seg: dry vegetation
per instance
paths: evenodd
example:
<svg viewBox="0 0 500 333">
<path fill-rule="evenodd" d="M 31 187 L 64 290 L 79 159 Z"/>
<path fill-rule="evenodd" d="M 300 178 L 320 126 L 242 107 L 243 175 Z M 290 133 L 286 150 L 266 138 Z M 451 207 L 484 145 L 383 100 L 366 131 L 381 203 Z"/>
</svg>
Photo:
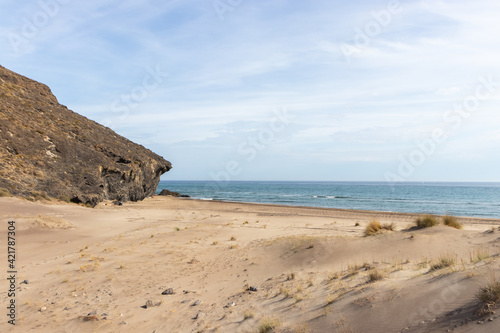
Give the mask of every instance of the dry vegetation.
<svg viewBox="0 0 500 333">
<path fill-rule="evenodd" d="M 384 278 L 384 275 L 379 271 L 375 269 L 376 270 L 371 271 L 368 276 L 368 280 L 369 282 L 373 282 L 381 280 Z"/>
<path fill-rule="evenodd" d="M 462 229 L 462 226 L 458 221 L 456 217 L 447 215 L 442 217 L 440 222 L 439 217 L 429 214 L 426 215 L 421 217 L 420 217 L 415 220 L 415 227 L 418 228 L 426 228 L 435 226 L 441 224 L 458 229 Z"/>
<path fill-rule="evenodd" d="M 447 215 L 442 218 L 442 222 L 444 225 L 452 227 L 457 229 L 461 229 L 462 227 L 462 225 L 457 221 L 456 217 Z"/>
<path fill-rule="evenodd" d="M 425 216 L 417 218 L 415 221 L 415 224 L 417 228 L 426 228 L 435 226 L 439 224 L 439 223 L 437 219 L 434 215 L 425 215 Z"/>
<path fill-rule="evenodd" d="M 375 220 L 371 222 L 366 226 L 364 233 L 365 236 L 370 236 L 378 233 L 385 230 L 388 231 L 394 231 L 395 227 L 393 223 L 389 224 L 383 224 L 383 225 L 379 222 Z"/>
<path fill-rule="evenodd" d="M 281 321 L 276 317 L 271 317 L 273 318 L 265 317 L 267 318 L 262 319 L 258 328 L 258 332 L 261 333 L 267 333 L 271 332 L 276 328 L 280 327 L 281 325 Z"/>
<path fill-rule="evenodd" d="M 11 195 L 9 191 L 8 190 L 4 188 L 0 188 L 0 197 L 10 197 Z"/>
<path fill-rule="evenodd" d="M 493 280 L 490 284 L 486 286 L 481 288 L 477 294 L 477 297 L 481 303 L 480 314 L 485 315 L 491 314 L 495 313 L 495 309 L 496 309 L 500 300 L 500 282 L 493 278 Z"/>
<path fill-rule="evenodd" d="M 456 264 L 457 261 L 455 256 L 454 256 L 450 254 L 446 254 L 448 255 L 441 256 L 435 263 L 431 264 L 430 271 L 432 271 L 439 270 L 445 268 L 450 267 Z"/>
</svg>

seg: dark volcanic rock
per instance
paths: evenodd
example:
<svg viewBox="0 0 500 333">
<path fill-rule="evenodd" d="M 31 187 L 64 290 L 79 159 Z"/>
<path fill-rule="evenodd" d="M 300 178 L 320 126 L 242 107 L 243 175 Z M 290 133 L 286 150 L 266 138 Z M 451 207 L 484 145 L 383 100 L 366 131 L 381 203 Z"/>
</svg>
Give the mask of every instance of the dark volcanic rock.
<svg viewBox="0 0 500 333">
<path fill-rule="evenodd" d="M 191 196 L 187 195 L 184 195 L 177 192 L 175 192 L 171 191 L 164 189 L 158 194 L 162 196 L 166 196 L 181 197 L 188 198 Z"/>
<path fill-rule="evenodd" d="M 47 86 L 17 74 L 0 66 L 0 190 L 7 190 L 10 194 L 24 197 L 43 198 L 51 197 L 73 202 L 94 205 L 105 199 L 124 201 L 137 201 L 154 194 L 161 175 L 171 169 L 171 163 L 151 151 L 120 136 L 111 130 L 72 111 L 60 104 Z"/>
</svg>

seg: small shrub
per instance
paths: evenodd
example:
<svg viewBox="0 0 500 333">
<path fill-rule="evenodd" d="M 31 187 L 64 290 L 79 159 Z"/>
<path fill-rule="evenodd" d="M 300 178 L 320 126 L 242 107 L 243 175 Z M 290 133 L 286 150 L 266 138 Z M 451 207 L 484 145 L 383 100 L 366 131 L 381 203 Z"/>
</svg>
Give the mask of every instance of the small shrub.
<svg viewBox="0 0 500 333">
<path fill-rule="evenodd" d="M 482 305 L 481 307 L 480 314 L 485 315 L 494 313 L 494 309 L 496 308 L 498 303 L 500 299 L 500 282 L 494 280 L 492 283 L 485 287 L 481 288 L 477 294 L 477 298 L 481 301 Z"/>
<path fill-rule="evenodd" d="M 439 224 L 438 221 L 434 215 L 425 215 L 425 216 L 417 218 L 415 222 L 417 228 L 424 228 L 431 227 L 435 226 Z"/>
<path fill-rule="evenodd" d="M 381 280 L 384 278 L 384 275 L 377 270 L 376 269 L 372 271 L 371 271 L 369 275 L 368 276 L 368 282 L 373 282 Z"/>
<path fill-rule="evenodd" d="M 457 221 L 456 217 L 446 215 L 448 216 L 444 216 L 442 220 L 443 224 L 457 229 L 461 229 L 462 227 L 462 225 Z"/>
</svg>

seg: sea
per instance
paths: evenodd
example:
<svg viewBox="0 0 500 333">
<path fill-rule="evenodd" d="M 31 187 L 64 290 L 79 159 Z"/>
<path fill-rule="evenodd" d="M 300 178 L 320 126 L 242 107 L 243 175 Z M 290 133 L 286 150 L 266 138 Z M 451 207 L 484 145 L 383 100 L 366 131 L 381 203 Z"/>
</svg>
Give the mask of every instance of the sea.
<svg viewBox="0 0 500 333">
<path fill-rule="evenodd" d="M 295 182 L 273 181 L 234 181 L 226 182 L 204 181 L 171 181 L 161 180 L 156 193 L 166 189 L 188 195 L 194 199 L 227 201 L 316 207 L 396 212 L 415 213 L 422 213 L 489 218 L 500 218 L 500 183 L 423 182 L 403 182 L 399 183 L 377 182 Z"/>
</svg>

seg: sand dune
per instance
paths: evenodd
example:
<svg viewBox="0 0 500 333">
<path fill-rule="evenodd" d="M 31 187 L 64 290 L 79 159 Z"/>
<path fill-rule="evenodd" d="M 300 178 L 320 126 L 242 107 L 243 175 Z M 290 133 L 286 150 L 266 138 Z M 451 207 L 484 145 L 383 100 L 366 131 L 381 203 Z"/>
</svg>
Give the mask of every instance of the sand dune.
<svg viewBox="0 0 500 333">
<path fill-rule="evenodd" d="M 480 303 L 477 292 L 499 276 L 498 253 L 500 219 L 459 218 L 464 228 L 459 230 L 444 226 L 408 231 L 417 215 L 396 213 L 357 211 L 202 201 L 157 197 L 115 207 L 102 202 L 94 210 L 71 204 L 48 202 L 30 202 L 15 198 L 0 198 L 1 238 L 7 239 L 7 221 L 15 220 L 17 231 L 17 326 L 12 328 L 5 317 L 0 324 L 0 332 L 257 332 L 273 325 L 278 332 L 500 332 L 500 320 L 493 313 L 479 316 Z M 374 219 L 386 223 L 394 223 L 395 230 L 363 238 L 364 227 Z M 0 285 L 2 304 L 8 304 L 9 281 L 3 279 Z M 0 257 L 1 263 L 8 263 L 5 248 Z"/>
</svg>

